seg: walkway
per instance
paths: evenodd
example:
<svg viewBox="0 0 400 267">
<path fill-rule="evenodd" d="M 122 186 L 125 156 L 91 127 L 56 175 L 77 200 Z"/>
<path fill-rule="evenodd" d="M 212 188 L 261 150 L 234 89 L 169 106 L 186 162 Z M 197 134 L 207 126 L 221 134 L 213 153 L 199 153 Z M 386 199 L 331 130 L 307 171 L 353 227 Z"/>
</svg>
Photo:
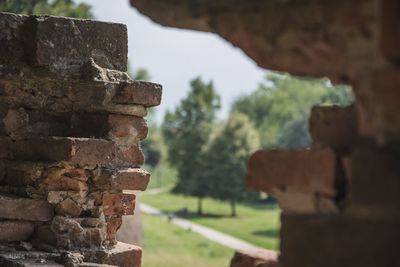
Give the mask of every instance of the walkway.
<svg viewBox="0 0 400 267">
<path fill-rule="evenodd" d="M 262 250 L 265 251 L 265 249 L 251 244 L 247 242 L 204 226 L 191 222 L 191 221 L 174 216 L 172 217 L 151 206 L 141 203 L 140 204 L 140 209 L 143 213 L 156 216 L 163 218 L 180 227 L 194 232 L 199 234 L 208 239 L 221 245 L 231 248 L 235 250 L 246 251 L 254 251 L 254 252 Z M 271 255 L 276 255 L 277 252 L 270 250 Z"/>
</svg>

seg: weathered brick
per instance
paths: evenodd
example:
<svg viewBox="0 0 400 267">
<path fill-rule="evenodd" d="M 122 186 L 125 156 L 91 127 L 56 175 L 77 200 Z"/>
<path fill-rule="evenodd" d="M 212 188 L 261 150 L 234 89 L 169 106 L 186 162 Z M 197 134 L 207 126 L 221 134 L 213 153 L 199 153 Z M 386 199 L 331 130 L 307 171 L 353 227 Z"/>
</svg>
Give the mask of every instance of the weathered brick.
<svg viewBox="0 0 400 267">
<path fill-rule="evenodd" d="M 134 194 L 122 194 L 124 193 L 117 194 L 109 193 L 105 193 L 102 198 L 103 202 L 103 209 L 104 215 L 109 216 L 117 215 L 121 216 L 126 215 L 133 215 L 135 206 L 135 198 L 136 198 Z"/>
<path fill-rule="evenodd" d="M 6 220 L 4 221 L 0 221 L 0 241 L 6 242 L 17 241 L 21 241 L 26 240 L 30 237 L 34 230 L 34 226 L 33 223 L 25 221 L 20 221 Z"/>
<path fill-rule="evenodd" d="M 96 188 L 106 190 L 114 189 L 117 190 L 138 190 L 143 191 L 146 189 L 150 179 L 150 173 L 143 169 L 139 168 L 132 168 L 117 170 L 107 169 L 103 168 L 98 170 L 94 172 L 92 179 L 93 179 L 93 187 Z"/>
<path fill-rule="evenodd" d="M 109 250 L 97 250 L 99 251 L 92 250 L 83 252 L 85 256 L 85 260 L 98 263 L 102 263 L 119 266 L 120 267 L 141 267 L 141 260 L 142 252 L 141 248 L 136 246 L 120 242 L 118 242 L 115 247 Z"/>
<path fill-rule="evenodd" d="M 309 124 L 309 128 L 310 134 L 314 143 L 338 149 L 347 148 L 354 143 L 357 138 L 357 120 L 354 105 L 346 107 L 332 106 L 316 106 L 312 108 Z"/>
<path fill-rule="evenodd" d="M 111 245 L 115 245 L 117 242 L 117 232 L 120 227 L 121 227 L 122 223 L 122 218 L 120 217 L 110 217 L 106 219 L 107 223 L 107 239 Z"/>
<path fill-rule="evenodd" d="M 374 219 L 368 220 L 364 218 L 354 217 L 340 215 L 314 215 L 282 214 L 281 219 L 281 252 L 280 259 L 282 266 L 289 267 L 303 266 L 312 267 L 346 267 L 363 266 L 367 267 L 384 266 L 400 266 L 400 260 L 397 256 L 398 246 L 400 238 L 400 231 L 398 231 L 398 221 L 382 221 Z"/>
<path fill-rule="evenodd" d="M 74 65 L 82 65 L 91 58 L 101 67 L 126 71 L 127 69 L 127 30 L 126 26 L 122 24 L 85 20 L 78 20 L 69 18 L 41 16 L 31 17 L 33 28 L 33 37 L 30 41 L 32 49 L 31 59 L 33 66 L 51 66 L 57 69 L 64 70 L 72 69 Z"/>
<path fill-rule="evenodd" d="M 6 184 L 13 186 L 33 186 L 37 181 L 41 179 L 45 166 L 44 164 L 36 162 L 32 162 L 12 161 L 6 160 L 8 161 L 4 161 L 5 167 L 5 180 Z"/>
<path fill-rule="evenodd" d="M 256 251 L 236 251 L 230 263 L 230 267 L 279 267 L 278 260 L 278 253 L 274 251 L 270 250 L 258 250 Z"/>
<path fill-rule="evenodd" d="M 28 17 L 15 14 L 9 13 L 0 12 L 1 19 L 0 20 L 0 62 L 5 63 L 16 63 L 19 61 L 23 61 L 26 56 L 26 49 L 24 46 L 23 38 L 25 37 L 24 29 L 24 24 Z"/>
<path fill-rule="evenodd" d="M 360 131 L 364 136 L 375 137 L 381 144 L 399 141 L 400 129 L 400 116 L 398 110 L 398 105 L 400 97 L 400 92 L 398 89 L 400 85 L 400 72 L 396 69 L 389 69 L 374 72 L 362 77 L 361 84 L 355 88 L 357 103 L 356 105 Z"/>
<path fill-rule="evenodd" d="M 372 145 L 364 145 L 355 147 L 352 154 L 347 160 L 349 176 L 347 188 L 349 204 L 348 203 L 349 212 L 363 216 L 375 218 L 382 217 L 390 218 L 399 217 L 397 212 L 400 208 L 400 197 L 399 193 L 400 189 L 400 178 L 399 152 L 393 149 L 387 148 L 379 148 Z"/>
<path fill-rule="evenodd" d="M 85 170 L 80 168 L 70 168 L 66 167 L 62 168 L 58 167 L 53 167 L 46 170 L 43 175 L 43 179 L 39 185 L 39 187 L 48 191 L 65 191 L 69 190 L 76 191 L 87 191 L 88 189 L 86 182 L 89 179 Z"/>
<path fill-rule="evenodd" d="M 335 154 L 329 148 L 314 148 L 309 150 L 261 150 L 253 154 L 249 161 L 249 169 L 247 179 L 249 186 L 254 189 L 266 192 L 276 189 L 286 188 L 288 191 L 302 193 L 317 193 L 328 196 L 334 196 L 336 191 L 334 186 L 335 180 L 335 175 L 336 163 Z"/>
<path fill-rule="evenodd" d="M 139 104 L 148 107 L 156 106 L 160 104 L 161 100 L 162 90 L 162 86 L 158 84 L 148 82 L 140 81 L 129 81 L 131 82 L 121 83 L 120 87 L 116 95 L 113 99 L 114 102 L 120 104 Z"/>
<path fill-rule="evenodd" d="M 0 195 L 0 218 L 9 219 L 23 220 L 32 221 L 50 221 L 53 217 L 53 208 L 47 201 L 30 199 L 24 198 L 17 198 Z"/>
<path fill-rule="evenodd" d="M 13 141 L 6 137 L 0 137 L 0 158 L 39 161 L 67 161 L 73 164 L 85 165 L 102 164 L 110 162 L 113 158 L 115 154 L 115 142 L 98 139 L 76 138 L 34 138 L 27 140 L 21 140 Z"/>
<path fill-rule="evenodd" d="M 82 212 L 82 210 L 74 201 L 69 198 L 67 198 L 57 205 L 55 210 L 57 214 L 66 215 L 68 215 L 74 217 L 79 217 L 79 216 Z"/>
<path fill-rule="evenodd" d="M 380 29 L 380 47 L 383 55 L 392 60 L 398 60 L 400 57 L 400 52 L 398 48 L 400 47 L 400 30 L 397 26 L 400 22 L 399 14 L 400 6 L 399 1 L 395 0 L 381 0 Z"/>
<path fill-rule="evenodd" d="M 129 167 L 136 167 L 140 166 L 144 164 L 144 155 L 139 145 L 130 145 L 126 147 L 124 146 L 119 146 L 117 149 L 116 155 L 114 163 L 117 165 Z"/>
</svg>

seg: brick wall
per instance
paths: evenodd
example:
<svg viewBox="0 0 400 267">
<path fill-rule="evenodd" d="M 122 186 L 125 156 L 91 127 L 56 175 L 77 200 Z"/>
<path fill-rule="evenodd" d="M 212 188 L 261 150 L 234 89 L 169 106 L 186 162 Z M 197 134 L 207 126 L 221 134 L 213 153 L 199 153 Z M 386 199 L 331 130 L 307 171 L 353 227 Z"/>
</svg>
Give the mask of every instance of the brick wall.
<svg viewBox="0 0 400 267">
<path fill-rule="evenodd" d="M 116 241 L 116 233 L 122 222 L 122 216 L 133 214 L 135 206 L 135 195 L 122 190 L 145 190 L 150 178 L 149 172 L 141 168 L 144 159 L 139 142 L 147 136 L 146 109 L 159 104 L 161 99 L 161 86 L 153 83 L 131 80 L 127 74 L 127 28 L 121 24 L 43 16 L 23 16 L 0 12 L 0 266 L 105 266 L 138 267 L 141 261 L 141 248 Z"/>
</svg>

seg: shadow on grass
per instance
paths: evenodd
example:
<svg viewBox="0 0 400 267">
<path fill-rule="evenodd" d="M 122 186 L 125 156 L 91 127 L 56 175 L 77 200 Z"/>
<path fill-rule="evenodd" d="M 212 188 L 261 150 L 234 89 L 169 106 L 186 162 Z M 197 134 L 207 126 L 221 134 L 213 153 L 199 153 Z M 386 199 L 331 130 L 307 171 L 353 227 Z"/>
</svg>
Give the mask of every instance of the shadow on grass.
<svg viewBox="0 0 400 267">
<path fill-rule="evenodd" d="M 205 218 L 212 218 L 216 219 L 223 218 L 232 218 L 232 217 L 228 215 L 218 214 L 208 213 L 198 214 L 197 212 L 193 212 L 181 210 L 179 210 L 173 213 L 173 214 L 182 218 L 190 219 Z"/>
<path fill-rule="evenodd" d="M 279 229 L 271 229 L 267 230 L 257 231 L 252 232 L 252 235 L 254 235 L 266 237 L 271 238 L 275 238 L 279 237 Z"/>
</svg>

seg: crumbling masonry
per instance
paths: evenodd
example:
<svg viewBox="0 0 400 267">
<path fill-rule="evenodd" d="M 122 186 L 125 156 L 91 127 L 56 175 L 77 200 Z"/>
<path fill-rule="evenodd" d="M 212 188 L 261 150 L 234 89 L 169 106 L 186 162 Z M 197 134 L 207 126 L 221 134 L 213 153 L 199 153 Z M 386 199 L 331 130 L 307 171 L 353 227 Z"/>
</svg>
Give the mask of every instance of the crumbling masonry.
<svg viewBox="0 0 400 267">
<path fill-rule="evenodd" d="M 146 108 L 158 105 L 161 99 L 161 86 L 157 84 L 131 80 L 127 74 L 127 31 L 125 25 L 45 16 L 23 16 L 0 12 L 0 266 L 102 266 L 139 267 L 141 260 L 141 248 L 116 241 L 116 235 L 123 215 L 133 214 L 135 205 L 135 195 L 122 190 L 145 190 L 149 180 L 149 173 L 140 167 L 144 160 L 139 143 L 147 135 Z"/>
<path fill-rule="evenodd" d="M 256 152 L 251 158 L 249 164 L 248 182 L 250 187 L 276 196 L 282 208 L 280 256 L 269 253 L 254 253 L 238 252 L 232 260 L 231 267 L 276 267 L 360 267 L 375 266 L 400 267 L 398 252 L 400 241 L 400 80 L 400 0 L 339 0 L 335 1 L 317 0 L 271 0 L 257 1 L 237 0 L 205 1 L 181 0 L 131 0 L 132 5 L 158 23 L 168 26 L 215 32 L 241 49 L 262 67 L 310 77 L 328 77 L 334 82 L 350 84 L 353 88 L 356 100 L 354 106 L 345 108 L 333 107 L 315 107 L 310 118 L 310 132 L 314 142 L 309 150 L 265 151 Z"/>
</svg>

